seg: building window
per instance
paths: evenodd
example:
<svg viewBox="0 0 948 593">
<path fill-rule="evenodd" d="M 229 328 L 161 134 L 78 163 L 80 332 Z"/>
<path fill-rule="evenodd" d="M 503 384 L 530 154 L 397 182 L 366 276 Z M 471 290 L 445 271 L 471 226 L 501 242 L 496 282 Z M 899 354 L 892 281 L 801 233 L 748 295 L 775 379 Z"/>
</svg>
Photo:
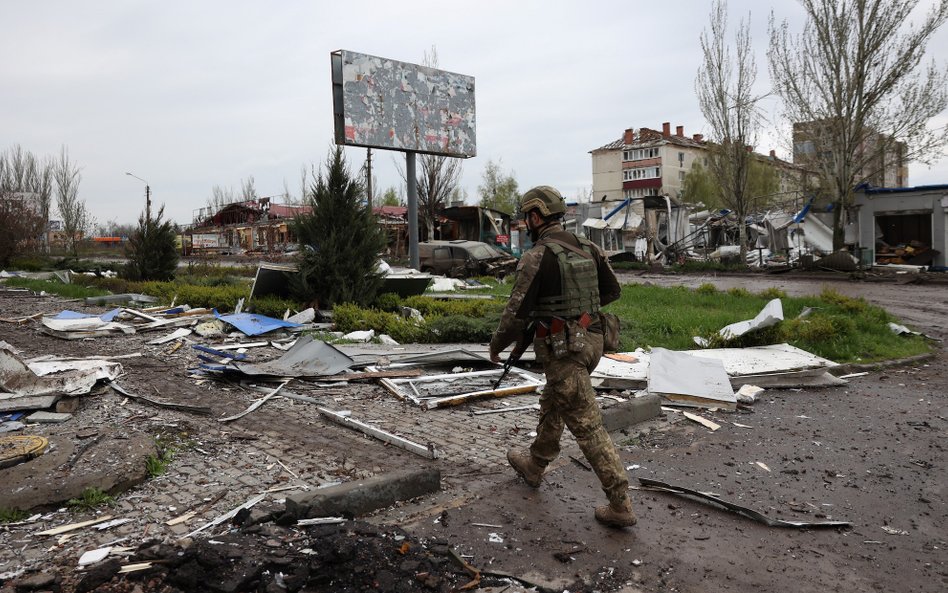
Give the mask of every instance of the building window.
<svg viewBox="0 0 948 593">
<path fill-rule="evenodd" d="M 679 171 L 679 179 L 680 181 L 684 181 L 685 177 L 685 172 L 683 171 Z"/>
<path fill-rule="evenodd" d="M 630 189 L 624 190 L 624 199 L 632 199 L 641 198 L 647 196 L 654 196 L 658 195 L 658 188 L 638 188 L 634 189 Z"/>
<path fill-rule="evenodd" d="M 623 151 L 623 162 L 628 162 L 656 158 L 659 156 L 659 150 L 658 146 L 653 148 L 626 150 Z"/>
<path fill-rule="evenodd" d="M 645 179 L 661 178 L 661 167 L 643 167 L 641 168 L 637 168 L 625 169 L 623 172 L 623 180 L 626 181 Z"/>
</svg>

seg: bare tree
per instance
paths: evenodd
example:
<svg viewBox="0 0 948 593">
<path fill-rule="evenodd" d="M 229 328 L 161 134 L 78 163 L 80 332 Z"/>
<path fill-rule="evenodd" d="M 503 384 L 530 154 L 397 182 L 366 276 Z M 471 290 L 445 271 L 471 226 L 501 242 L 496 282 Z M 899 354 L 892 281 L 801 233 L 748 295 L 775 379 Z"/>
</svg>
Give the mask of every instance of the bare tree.
<svg viewBox="0 0 948 593">
<path fill-rule="evenodd" d="M 202 214 L 202 218 L 208 218 L 214 215 L 226 206 L 236 201 L 235 194 L 233 188 L 227 188 L 217 185 L 212 187 L 210 197 L 207 199 L 204 210 L 201 211 L 207 214 Z"/>
<path fill-rule="evenodd" d="M 482 207 L 494 209 L 511 215 L 516 212 L 521 195 L 519 191 L 519 186 L 515 176 L 515 172 L 506 173 L 502 165 L 502 158 L 495 162 L 489 158 L 482 173 L 482 184 L 477 187 L 481 198 L 479 203 Z"/>
<path fill-rule="evenodd" d="M 92 218 L 86 207 L 85 201 L 79 198 L 79 187 L 81 180 L 80 169 L 71 162 L 67 150 L 64 145 L 61 149 L 59 158 L 55 166 L 54 176 L 57 187 L 57 205 L 62 221 L 66 247 L 74 256 L 78 254 L 78 247 L 83 235 L 93 223 Z"/>
<path fill-rule="evenodd" d="M 300 173 L 300 203 L 303 204 L 306 202 L 311 190 L 309 179 L 310 177 L 309 172 L 305 164 L 301 166 Z M 314 180 L 317 175 L 313 175 Z"/>
<path fill-rule="evenodd" d="M 772 15 L 770 25 L 769 67 L 776 92 L 781 96 L 787 118 L 800 126 L 813 158 L 809 161 L 820 171 L 834 203 L 834 248 L 843 247 L 844 211 L 852 203 L 853 186 L 893 165 L 892 158 L 931 163 L 948 141 L 948 128 L 930 129 L 927 123 L 948 106 L 948 72 L 932 62 L 926 67 L 921 65 L 929 39 L 948 18 L 948 0 L 938 0 L 925 17 L 913 24 L 912 12 L 919 0 L 800 0 L 808 17 L 801 35 L 793 37 L 786 22 L 776 23 Z"/>
<path fill-rule="evenodd" d="M 747 21 L 742 19 L 735 34 L 734 57 L 732 62 L 731 49 L 725 39 L 727 32 L 727 8 L 724 0 L 716 0 L 712 7 L 710 18 L 710 31 L 703 30 L 700 41 L 704 57 L 696 78 L 696 91 L 700 108 L 710 128 L 709 171 L 721 189 L 721 196 L 725 205 L 734 211 L 739 223 L 739 237 L 742 262 L 746 259 L 747 243 L 745 220 L 749 210 L 748 173 L 752 156 L 751 148 L 755 142 L 760 123 L 760 114 L 756 104 L 760 98 L 753 95 L 753 87 L 756 80 L 756 65 L 751 48 L 749 15 Z"/>
<path fill-rule="evenodd" d="M 255 200 L 259 197 L 255 185 L 255 178 L 251 175 L 245 180 L 241 179 L 240 201 L 250 201 Z"/>
</svg>

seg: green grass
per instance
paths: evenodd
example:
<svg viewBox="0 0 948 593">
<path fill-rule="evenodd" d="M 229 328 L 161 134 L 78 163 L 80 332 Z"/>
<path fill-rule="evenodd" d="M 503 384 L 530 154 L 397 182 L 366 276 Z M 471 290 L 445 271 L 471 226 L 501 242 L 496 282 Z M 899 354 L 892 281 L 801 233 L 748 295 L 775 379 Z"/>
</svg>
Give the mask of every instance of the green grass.
<svg viewBox="0 0 948 593">
<path fill-rule="evenodd" d="M 155 478 L 165 473 L 170 465 L 174 457 L 176 449 L 176 444 L 167 440 L 159 434 L 155 439 L 157 454 L 148 456 L 145 461 L 146 465 L 146 470 L 150 478 Z"/>
<path fill-rule="evenodd" d="M 636 348 L 662 347 L 675 350 L 695 349 L 694 335 L 711 339 L 713 347 L 727 346 L 742 347 L 785 342 L 836 362 L 872 362 L 909 356 L 927 352 L 931 349 L 923 338 L 898 336 L 889 330 L 886 323 L 897 320 L 882 309 L 860 299 L 853 299 L 832 291 L 810 297 L 787 297 L 778 291 L 769 290 L 762 294 L 752 294 L 743 289 L 720 292 L 707 285 L 694 290 L 683 287 L 668 288 L 640 285 L 625 285 L 620 300 L 605 309 L 618 315 L 622 321 L 621 350 L 628 351 Z M 785 321 L 771 328 L 746 335 L 738 340 L 725 343 L 716 337 L 718 330 L 731 323 L 754 318 L 769 300 L 780 297 L 782 302 Z M 815 311 L 804 319 L 795 319 L 808 306 Z"/>
<path fill-rule="evenodd" d="M 114 502 L 114 498 L 107 493 L 98 488 L 91 487 L 84 490 L 79 498 L 70 499 L 66 503 L 68 507 L 74 511 L 90 511 L 104 505 L 111 506 Z"/>
<path fill-rule="evenodd" d="M 22 278 L 9 278 L 3 282 L 8 286 L 26 288 L 38 293 L 42 291 L 51 294 L 55 294 L 70 299 L 83 299 L 89 297 L 101 296 L 109 294 L 107 290 L 93 286 L 88 286 L 81 284 L 65 284 L 59 281 L 45 280 L 38 280 Z"/>
<path fill-rule="evenodd" d="M 695 349 L 694 336 L 709 338 L 713 347 L 727 346 L 742 347 L 785 342 L 837 362 L 874 362 L 926 353 L 931 349 L 925 338 L 897 336 L 887 328 L 888 321 L 899 321 L 877 306 L 830 291 L 817 296 L 791 297 L 774 288 L 755 295 L 740 287 L 722 293 L 709 283 L 692 290 L 684 287 L 668 288 L 634 284 L 624 286 L 621 299 L 606 309 L 622 319 L 621 350 L 661 347 L 677 350 Z M 496 297 L 489 300 L 440 300 L 425 296 L 401 299 L 394 295 L 379 295 L 374 309 L 342 304 L 333 310 L 337 331 L 372 330 L 389 335 L 400 343 L 488 342 L 512 287 L 512 279 L 501 283 L 489 277 L 483 280 L 491 288 L 472 292 Z M 182 281 L 133 283 L 118 279 L 83 278 L 84 285 L 22 279 L 8 279 L 7 284 L 78 298 L 123 292 L 139 292 L 152 295 L 167 303 L 176 298 L 176 303 L 231 311 L 237 300 L 250 292 L 245 279 L 208 273 L 202 285 Z M 785 321 L 774 327 L 745 336 L 725 344 L 716 333 L 730 323 L 753 318 L 771 298 L 782 298 Z M 299 302 L 265 297 L 248 303 L 247 310 L 280 318 L 287 309 L 300 310 Z M 403 305 L 420 310 L 426 320 L 420 325 L 399 314 Z M 815 311 L 803 320 L 796 318 L 807 306 Z"/>
<path fill-rule="evenodd" d="M 12 523 L 24 520 L 30 516 L 30 513 L 24 510 L 0 507 L 0 524 Z"/>
</svg>

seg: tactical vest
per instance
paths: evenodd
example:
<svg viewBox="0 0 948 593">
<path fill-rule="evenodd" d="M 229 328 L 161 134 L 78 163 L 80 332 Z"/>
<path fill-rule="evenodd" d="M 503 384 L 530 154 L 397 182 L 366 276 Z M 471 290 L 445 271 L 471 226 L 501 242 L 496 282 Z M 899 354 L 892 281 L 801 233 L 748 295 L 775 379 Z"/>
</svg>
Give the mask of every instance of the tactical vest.
<svg viewBox="0 0 948 593">
<path fill-rule="evenodd" d="M 589 242 L 579 237 L 580 248 L 589 255 L 585 257 L 554 242 L 541 242 L 556 256 L 560 273 L 562 294 L 558 295 L 539 297 L 535 308 L 531 313 L 532 317 L 544 318 L 556 316 L 568 319 L 577 317 L 584 313 L 598 313 L 600 302 L 597 269 Z"/>
</svg>

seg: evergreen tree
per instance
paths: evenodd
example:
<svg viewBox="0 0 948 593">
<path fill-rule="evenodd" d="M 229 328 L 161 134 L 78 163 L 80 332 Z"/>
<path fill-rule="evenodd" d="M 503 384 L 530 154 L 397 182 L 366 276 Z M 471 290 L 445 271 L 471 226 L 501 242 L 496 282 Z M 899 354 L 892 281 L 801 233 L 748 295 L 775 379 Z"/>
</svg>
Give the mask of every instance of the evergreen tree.
<svg viewBox="0 0 948 593">
<path fill-rule="evenodd" d="M 169 221 L 162 221 L 164 206 L 162 206 L 156 217 L 152 218 L 150 211 L 146 210 L 139 218 L 137 230 L 130 236 L 126 249 L 127 263 L 124 276 L 131 280 L 151 280 L 166 281 L 174 278 L 179 258 L 176 240 L 177 228 Z"/>
<path fill-rule="evenodd" d="M 321 170 L 308 197 L 312 212 L 297 217 L 292 226 L 301 246 L 298 258 L 299 273 L 290 276 L 290 287 L 294 295 L 301 301 L 325 307 L 340 303 L 368 304 L 373 300 L 382 283 L 382 275 L 377 268 L 380 253 L 386 245 L 386 237 L 373 214 L 361 183 L 351 175 L 341 147 L 336 147 L 327 157 L 325 176 Z"/>
</svg>

